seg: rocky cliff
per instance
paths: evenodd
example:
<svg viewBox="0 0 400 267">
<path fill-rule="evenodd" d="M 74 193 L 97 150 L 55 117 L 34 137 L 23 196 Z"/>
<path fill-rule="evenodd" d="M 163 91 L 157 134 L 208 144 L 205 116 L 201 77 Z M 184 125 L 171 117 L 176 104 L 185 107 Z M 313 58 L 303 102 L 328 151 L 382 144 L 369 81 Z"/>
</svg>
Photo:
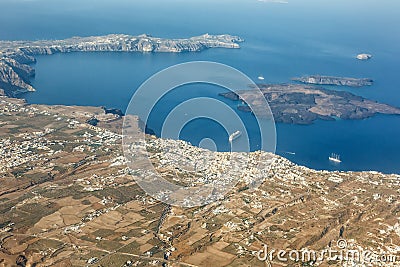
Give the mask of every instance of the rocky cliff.
<svg viewBox="0 0 400 267">
<path fill-rule="evenodd" d="M 312 76 L 296 77 L 291 80 L 296 81 L 308 84 L 323 85 L 347 86 L 354 87 L 370 86 L 373 84 L 373 80 L 369 78 L 356 78 L 340 77 L 328 76 L 314 75 L 310 75 Z"/>
<path fill-rule="evenodd" d="M 34 91 L 34 88 L 30 85 L 29 80 L 35 73 L 33 68 L 28 65 L 36 62 L 34 55 L 49 55 L 57 53 L 84 52 L 100 52 L 104 51 L 113 52 L 172 52 L 176 53 L 187 52 L 196 52 L 211 48 L 240 48 L 239 43 L 243 41 L 240 37 L 228 35 L 211 35 L 207 34 L 186 39 L 168 39 L 158 38 L 147 35 L 134 36 L 119 34 L 112 34 L 112 35 L 89 37 L 75 37 L 63 40 L 18 41 L 0 41 L 0 89 L 3 89 L 6 95 L 13 96 L 29 91 Z"/>
</svg>

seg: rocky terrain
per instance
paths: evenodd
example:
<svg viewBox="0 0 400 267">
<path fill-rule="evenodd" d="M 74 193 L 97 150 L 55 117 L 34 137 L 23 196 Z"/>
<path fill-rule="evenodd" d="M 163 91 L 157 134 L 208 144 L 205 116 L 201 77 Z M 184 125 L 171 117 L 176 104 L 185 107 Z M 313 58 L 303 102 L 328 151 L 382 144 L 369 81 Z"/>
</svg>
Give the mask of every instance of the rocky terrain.
<svg viewBox="0 0 400 267">
<path fill-rule="evenodd" d="M 306 85 L 288 84 L 261 84 L 258 85 L 269 104 L 276 122 L 299 124 L 310 124 L 319 119 L 325 120 L 346 119 L 363 119 L 374 116 L 376 114 L 385 114 L 400 115 L 400 108 L 394 107 L 364 98 L 345 91 L 341 91 L 329 90 Z M 241 96 L 254 102 L 254 106 L 257 107 L 257 97 L 253 97 L 255 91 L 251 90 L 240 91 Z M 236 101 L 240 100 L 238 94 L 231 92 L 219 94 L 229 99 Z M 237 109 L 247 112 L 251 112 L 250 108 L 246 105 L 239 105 Z"/>
<path fill-rule="evenodd" d="M 372 58 L 372 55 L 371 54 L 361 53 L 363 54 L 359 54 L 355 57 L 359 60 L 368 60 Z"/>
<path fill-rule="evenodd" d="M 259 168 L 238 162 L 236 168 L 244 170 L 235 177 L 239 183 L 221 200 L 206 206 L 185 209 L 166 205 L 145 194 L 136 183 L 134 177 L 142 174 L 128 169 L 121 148 L 121 117 L 116 114 L 106 114 L 102 108 L 28 105 L 23 100 L 0 97 L 0 213 L 0 266 L 187 266 L 399 266 L 400 254 L 400 176 L 369 172 L 339 172 L 317 171 L 296 165 L 283 158 L 264 152 L 255 152 L 248 155 L 255 161 L 271 160 L 270 168 Z M 156 169 L 168 180 L 187 184 L 220 171 L 227 153 L 212 153 L 180 141 L 164 140 L 149 136 L 146 146 Z M 338 248 L 338 240 L 346 242 L 347 249 L 370 252 L 374 255 L 386 255 L 375 260 L 340 258 L 284 262 L 277 258 L 260 260 L 257 255 L 264 245 L 277 250 L 307 249 L 318 251 Z M 181 162 L 212 162 L 212 168 L 187 171 L 179 168 Z M 265 178 L 259 189 L 251 190 L 246 183 L 255 175 L 261 175 Z M 92 118 L 100 120 L 96 127 L 85 122 Z"/>
<path fill-rule="evenodd" d="M 134 36 L 119 34 L 90 37 L 78 37 L 62 40 L 19 41 L 0 41 L 0 91 L 2 88 L 4 94 L 11 96 L 16 96 L 19 94 L 30 91 L 34 91 L 34 88 L 30 85 L 29 80 L 35 73 L 33 68 L 29 64 L 35 63 L 34 55 L 49 55 L 57 53 L 84 52 L 100 52 L 104 51 L 119 52 L 171 52 L 175 53 L 188 52 L 196 52 L 211 48 L 240 48 L 239 43 L 243 41 L 240 37 L 228 35 L 212 35 L 206 34 L 201 36 L 184 39 L 168 39 L 158 38 L 147 35 Z"/>
<path fill-rule="evenodd" d="M 373 84 L 373 80 L 369 78 L 354 78 L 340 77 L 328 76 L 314 75 L 310 75 L 312 76 L 296 77 L 291 80 L 296 81 L 308 84 L 323 85 L 327 85 L 346 86 L 355 87 L 370 86 Z"/>
</svg>

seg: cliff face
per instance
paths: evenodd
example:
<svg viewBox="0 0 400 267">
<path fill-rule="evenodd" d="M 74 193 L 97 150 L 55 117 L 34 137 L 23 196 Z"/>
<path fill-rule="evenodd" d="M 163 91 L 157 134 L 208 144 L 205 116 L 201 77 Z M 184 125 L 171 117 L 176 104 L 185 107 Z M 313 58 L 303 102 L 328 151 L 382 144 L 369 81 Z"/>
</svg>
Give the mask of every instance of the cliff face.
<svg viewBox="0 0 400 267">
<path fill-rule="evenodd" d="M 312 76 L 296 77 L 291 80 L 296 81 L 307 84 L 326 85 L 346 86 L 355 87 L 370 86 L 373 84 L 373 80 L 369 78 L 358 78 L 338 77 L 328 76 L 314 75 L 310 75 Z"/>
<path fill-rule="evenodd" d="M 28 65 L 36 62 L 34 55 L 51 55 L 57 53 L 84 52 L 100 52 L 104 51 L 111 52 L 171 52 L 175 53 L 188 52 L 196 52 L 211 48 L 240 48 L 239 43 L 243 41 L 240 37 L 228 35 L 212 35 L 206 34 L 201 36 L 184 39 L 167 39 L 157 38 L 147 35 L 134 36 L 118 34 L 113 35 L 90 37 L 76 37 L 62 40 L 22 41 L 0 41 L 0 89 L 3 89 L 6 95 L 13 96 L 29 91 L 34 91 L 34 88 L 29 84 L 29 80 L 35 73 L 33 68 Z"/>
<path fill-rule="evenodd" d="M 34 70 L 30 66 L 22 64 L 15 60 L 11 58 L 5 58 L 0 60 L 0 89 L 2 89 L 6 95 L 12 96 L 29 91 L 36 91 L 29 83 L 29 78 L 34 75 Z"/>
</svg>

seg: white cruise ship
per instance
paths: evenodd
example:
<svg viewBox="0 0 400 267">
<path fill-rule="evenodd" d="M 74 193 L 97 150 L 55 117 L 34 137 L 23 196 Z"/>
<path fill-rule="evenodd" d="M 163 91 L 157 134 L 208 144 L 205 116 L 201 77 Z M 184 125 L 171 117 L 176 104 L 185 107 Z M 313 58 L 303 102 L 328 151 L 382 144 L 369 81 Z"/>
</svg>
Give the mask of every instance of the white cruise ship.
<svg viewBox="0 0 400 267">
<path fill-rule="evenodd" d="M 234 140 L 240 137 L 242 133 L 239 131 L 237 131 L 235 132 L 229 136 L 229 142 L 232 143 L 233 141 Z"/>
<path fill-rule="evenodd" d="M 340 158 L 340 155 L 332 153 L 330 157 L 329 156 L 329 160 L 336 163 L 340 163 L 342 162 Z"/>
</svg>

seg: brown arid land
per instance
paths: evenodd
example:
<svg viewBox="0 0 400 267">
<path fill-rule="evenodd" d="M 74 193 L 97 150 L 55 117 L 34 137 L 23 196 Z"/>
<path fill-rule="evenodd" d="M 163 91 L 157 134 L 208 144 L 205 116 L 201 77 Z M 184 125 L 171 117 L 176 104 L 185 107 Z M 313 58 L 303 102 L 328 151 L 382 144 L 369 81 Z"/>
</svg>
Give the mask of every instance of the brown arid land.
<svg viewBox="0 0 400 267">
<path fill-rule="evenodd" d="M 78 107 L 30 105 L 19 99 L 0 97 L 0 266 L 245 266 L 371 266 L 362 262 L 320 260 L 313 265 L 309 260 L 302 262 L 257 259 L 257 252 L 266 245 L 277 250 L 311 249 L 317 251 L 336 248 L 338 240 L 346 240 L 348 249 L 371 251 L 377 255 L 394 255 L 400 261 L 400 226 L 399 175 L 386 175 L 376 172 L 339 172 L 317 171 L 296 165 L 283 158 L 263 152 L 252 152 L 251 158 L 273 160 L 269 170 L 253 170 L 250 175 L 264 175 L 264 181 L 258 189 L 249 190 L 242 177 L 237 177 L 239 183 L 221 200 L 203 207 L 189 208 L 173 207 L 160 202 L 147 195 L 136 183 L 134 177 L 125 163 L 121 147 L 121 133 L 122 120 L 118 115 L 104 114 L 104 109 L 93 107 Z M 162 160 L 164 147 L 174 148 L 173 155 L 210 155 L 181 141 L 163 140 L 148 135 L 148 149 L 156 167 L 163 175 L 187 182 L 196 177 L 170 166 L 168 160 Z M 378 262 L 372 266 L 399 266 L 391 262 Z M 96 127 L 85 122 L 95 117 L 99 122 Z M 224 157 L 216 153 L 215 157 Z"/>
</svg>

